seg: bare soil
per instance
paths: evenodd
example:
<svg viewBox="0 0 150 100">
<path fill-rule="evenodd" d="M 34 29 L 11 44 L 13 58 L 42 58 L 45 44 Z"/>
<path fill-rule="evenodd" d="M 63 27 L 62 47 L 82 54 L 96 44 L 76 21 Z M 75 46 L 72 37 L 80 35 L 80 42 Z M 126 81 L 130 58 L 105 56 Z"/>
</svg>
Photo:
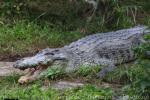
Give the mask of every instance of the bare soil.
<svg viewBox="0 0 150 100">
<path fill-rule="evenodd" d="M 15 62 L 15 61 L 20 59 L 24 57 L 31 56 L 32 56 L 36 53 L 38 52 L 33 52 L 35 53 L 30 53 L 26 54 L 18 55 L 6 54 L 8 55 L 4 54 L 1 54 L 0 57 L 0 61 L 9 62 Z"/>
<path fill-rule="evenodd" d="M 13 66 L 14 62 L 0 62 L 0 76 L 7 76 L 15 73 L 16 74 L 22 74 L 23 72 L 17 69 L 13 68 Z"/>
</svg>

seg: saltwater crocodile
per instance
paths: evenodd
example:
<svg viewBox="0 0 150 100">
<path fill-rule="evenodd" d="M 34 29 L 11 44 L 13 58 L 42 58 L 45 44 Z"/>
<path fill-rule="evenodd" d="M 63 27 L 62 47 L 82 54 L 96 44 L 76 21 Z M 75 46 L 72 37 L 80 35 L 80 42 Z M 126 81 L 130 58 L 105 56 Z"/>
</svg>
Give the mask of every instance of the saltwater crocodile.
<svg viewBox="0 0 150 100">
<path fill-rule="evenodd" d="M 104 68 L 98 73 L 98 77 L 102 78 L 104 77 L 106 73 L 112 71 L 116 68 L 115 65 L 123 63 L 132 61 L 136 58 L 133 51 L 132 50 L 133 47 L 138 46 L 141 42 L 142 44 L 142 39 L 143 35 L 147 34 L 150 32 L 147 28 L 146 26 L 138 26 L 128 29 L 124 29 L 117 31 L 110 32 L 104 33 L 99 33 L 92 35 L 88 36 L 70 44 L 61 48 L 52 49 L 50 48 L 45 49 L 36 54 L 35 56 L 31 57 L 27 57 L 17 61 L 14 65 L 14 67 L 23 70 L 28 68 L 33 69 L 33 68 L 36 70 L 30 70 L 30 72 L 26 75 L 20 78 L 18 82 L 23 83 L 37 79 L 42 70 L 44 70 L 53 65 L 59 64 L 60 65 L 64 67 L 66 72 L 68 72 L 76 70 L 82 65 L 104 65 L 109 66 Z"/>
</svg>

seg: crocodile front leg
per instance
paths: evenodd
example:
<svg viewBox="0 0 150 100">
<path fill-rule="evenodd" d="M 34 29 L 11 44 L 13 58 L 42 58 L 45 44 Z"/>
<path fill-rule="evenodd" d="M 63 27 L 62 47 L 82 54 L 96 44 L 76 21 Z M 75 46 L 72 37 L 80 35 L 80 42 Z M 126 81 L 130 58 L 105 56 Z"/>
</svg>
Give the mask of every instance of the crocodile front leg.
<svg viewBox="0 0 150 100">
<path fill-rule="evenodd" d="M 107 73 L 114 71 L 115 68 L 116 70 L 116 66 L 112 64 L 109 64 L 108 67 L 103 68 L 98 74 L 97 72 L 97 76 L 101 79 L 103 79 Z"/>
<path fill-rule="evenodd" d="M 99 59 L 95 62 L 98 62 L 96 63 L 103 66 L 107 66 L 103 68 L 102 68 L 100 72 L 97 73 L 98 78 L 103 79 L 107 73 L 114 71 L 114 69 L 118 68 L 112 63 L 114 62 L 111 62 L 111 60 L 103 58 L 101 59 Z"/>
</svg>

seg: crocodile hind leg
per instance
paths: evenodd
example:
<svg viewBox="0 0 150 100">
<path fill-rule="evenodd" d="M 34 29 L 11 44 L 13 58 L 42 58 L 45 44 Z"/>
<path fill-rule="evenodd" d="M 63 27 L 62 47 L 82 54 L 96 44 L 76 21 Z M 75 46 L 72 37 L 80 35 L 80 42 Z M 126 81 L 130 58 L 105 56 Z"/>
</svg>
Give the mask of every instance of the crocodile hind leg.
<svg viewBox="0 0 150 100">
<path fill-rule="evenodd" d="M 107 73 L 114 71 L 114 69 L 118 68 L 108 59 L 102 59 L 104 58 L 97 60 L 97 63 L 100 65 L 105 66 L 107 67 L 102 68 L 100 72 L 97 73 L 97 76 L 101 79 L 103 79 Z"/>
<path fill-rule="evenodd" d="M 38 67 L 36 68 L 38 69 L 29 69 L 28 73 L 25 75 L 21 77 L 20 78 L 18 81 L 19 84 L 25 84 L 30 83 L 40 78 L 40 73 L 47 69 L 48 68 L 44 66 L 40 66 Z"/>
</svg>

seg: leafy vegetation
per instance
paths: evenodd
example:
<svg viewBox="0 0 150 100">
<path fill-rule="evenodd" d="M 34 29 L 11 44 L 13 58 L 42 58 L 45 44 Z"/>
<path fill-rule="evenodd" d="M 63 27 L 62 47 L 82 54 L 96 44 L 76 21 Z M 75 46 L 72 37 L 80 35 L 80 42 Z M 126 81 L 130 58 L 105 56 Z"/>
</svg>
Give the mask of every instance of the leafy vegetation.
<svg viewBox="0 0 150 100">
<path fill-rule="evenodd" d="M 74 89 L 71 91 L 67 91 L 65 94 L 64 92 L 65 96 L 66 96 L 65 100 L 67 99 L 72 100 L 80 99 L 85 100 L 94 100 L 101 99 L 105 100 L 112 99 L 113 94 L 114 94 L 112 90 L 110 88 L 106 88 L 104 89 L 96 87 L 89 85 L 86 86 L 82 88 L 84 89 L 80 89 L 76 88 L 78 89 Z M 69 93 L 70 95 L 65 95 L 68 94 Z"/>
<path fill-rule="evenodd" d="M 59 67 L 61 66 L 56 66 L 54 67 L 49 67 L 46 71 L 42 72 L 40 76 L 42 77 L 40 78 L 44 78 L 55 79 L 59 77 L 63 77 L 63 75 L 67 74 L 63 72 L 65 71 L 64 70 L 60 68 Z"/>
<path fill-rule="evenodd" d="M 17 84 L 17 80 L 18 75 L 14 76 L 10 76 L 4 77 L 1 79 L 0 80 L 1 85 L 0 86 L 0 99 L 14 99 L 25 100 L 30 99 L 35 100 L 39 99 L 50 100 L 48 99 L 55 100 L 69 100 L 84 99 L 89 100 L 102 99 L 106 100 L 111 99 L 114 93 L 110 88 L 101 88 L 91 85 L 86 85 L 83 87 L 71 89 L 64 90 L 62 91 L 50 88 L 44 90 L 42 89 L 42 85 L 44 81 L 36 82 L 36 83 L 32 85 L 21 86 Z"/>
<path fill-rule="evenodd" d="M 47 78 L 51 80 L 62 79 L 67 77 L 69 80 L 70 76 L 72 78 L 80 77 L 85 78 L 90 81 L 91 79 L 92 81 L 93 77 L 97 77 L 97 73 L 99 72 L 101 68 L 98 66 L 91 66 L 93 67 L 89 66 L 80 66 L 79 69 L 72 72 L 68 72 L 68 73 L 64 70 L 66 69 L 64 69 L 59 66 L 52 66 L 50 67 L 45 71 L 40 74 L 41 78 Z M 99 78 L 98 80 L 100 81 Z"/>
<path fill-rule="evenodd" d="M 93 67 L 89 66 L 84 66 L 82 65 L 79 69 L 74 72 L 75 75 L 77 76 L 90 77 L 88 78 L 92 77 L 91 78 L 95 76 L 96 76 L 96 74 L 100 71 L 101 67 L 99 66 L 91 66 Z"/>
<path fill-rule="evenodd" d="M 149 79 L 150 71 L 150 64 L 149 59 L 147 59 L 150 55 L 147 55 L 146 52 L 150 50 L 149 39 L 150 41 L 150 35 L 146 35 L 145 39 L 147 40 L 147 43 L 145 43 L 140 46 L 135 50 L 139 58 L 136 65 L 137 68 L 131 69 L 132 74 L 133 72 L 132 77 L 132 83 L 128 86 L 129 92 L 128 90 L 129 95 L 135 95 L 144 96 L 148 96 L 150 93 L 150 77 Z"/>
<path fill-rule="evenodd" d="M 7 0 L 3 0 L 5 1 L 1 3 L 1 11 L 0 9 L 2 22 L 11 23 L 17 20 L 28 19 L 31 21 L 35 21 L 40 22 L 46 21 L 50 22 L 54 24 L 61 24 L 67 27 L 67 30 L 81 30 L 82 32 L 91 33 L 111 30 L 129 27 L 139 23 L 144 23 L 140 20 L 144 20 L 145 17 L 148 17 L 149 13 L 149 7 L 148 0 L 144 0 L 136 2 L 135 0 L 129 0 L 125 1 L 119 0 L 99 0 L 98 9 L 96 10 L 94 15 L 90 21 L 89 23 L 88 20 L 93 14 L 92 13 L 92 5 L 90 5 L 83 0 L 54 0 L 45 0 L 44 2 L 41 0 L 12 0 L 14 1 Z M 144 11 L 144 17 L 144 18 L 141 16 L 141 12 L 142 14 Z M 7 18 L 7 20 L 3 18 L 3 17 Z"/>
</svg>

